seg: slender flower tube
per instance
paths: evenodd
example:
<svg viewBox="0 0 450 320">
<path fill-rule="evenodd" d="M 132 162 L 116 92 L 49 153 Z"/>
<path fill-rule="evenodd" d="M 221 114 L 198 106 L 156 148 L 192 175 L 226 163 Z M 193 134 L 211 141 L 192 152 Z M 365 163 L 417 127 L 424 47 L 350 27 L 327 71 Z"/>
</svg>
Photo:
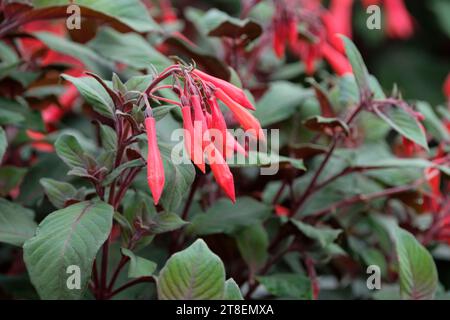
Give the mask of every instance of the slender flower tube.
<svg viewBox="0 0 450 320">
<path fill-rule="evenodd" d="M 222 89 L 227 95 L 244 107 L 251 110 L 255 110 L 255 108 L 245 94 L 243 90 L 221 79 L 214 77 L 196 69 L 192 72 L 203 80 L 211 83 L 218 88 Z"/>
<path fill-rule="evenodd" d="M 387 32 L 390 37 L 394 38 L 405 39 L 410 37 L 413 33 L 413 22 L 411 17 L 405 5 L 403 0 L 384 0 L 387 18 Z"/>
<path fill-rule="evenodd" d="M 237 120 L 245 130 L 254 130 L 254 133 L 257 139 L 261 140 L 265 140 L 264 134 L 258 120 L 242 106 L 231 98 L 221 89 L 217 89 L 215 92 L 216 97 L 224 103 L 233 113 Z"/>
<path fill-rule="evenodd" d="M 235 202 L 235 196 L 234 179 L 232 174 L 228 165 L 221 154 L 214 145 L 215 144 L 210 144 L 206 151 L 210 167 L 215 179 L 219 185 L 234 204 Z"/>
<path fill-rule="evenodd" d="M 157 141 L 156 130 L 155 126 L 156 122 L 153 117 L 149 117 L 145 119 L 145 126 L 147 134 L 148 144 L 147 171 L 147 176 L 148 184 L 150 188 L 155 204 L 158 204 L 164 187 L 165 181 L 164 168 L 160 152 L 158 146 Z"/>
<path fill-rule="evenodd" d="M 189 156 L 192 161 L 201 171 L 201 172 L 205 173 L 205 164 L 204 162 L 202 140 L 197 138 L 194 130 L 190 106 L 184 106 L 182 109 L 183 121 L 183 125 L 185 132 L 184 140 L 187 151 Z"/>
</svg>

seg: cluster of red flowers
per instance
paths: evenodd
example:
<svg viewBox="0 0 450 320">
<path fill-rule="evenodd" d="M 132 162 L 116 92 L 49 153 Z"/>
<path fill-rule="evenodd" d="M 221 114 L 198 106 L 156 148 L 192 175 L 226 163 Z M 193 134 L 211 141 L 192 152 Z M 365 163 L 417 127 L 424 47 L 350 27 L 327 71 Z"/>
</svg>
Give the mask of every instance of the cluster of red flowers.
<svg viewBox="0 0 450 320">
<path fill-rule="evenodd" d="M 323 7 L 320 0 L 276 0 L 275 5 L 275 11 L 272 22 L 273 48 L 276 55 L 280 58 L 284 56 L 287 45 L 293 53 L 297 54 L 305 64 L 307 73 L 312 74 L 315 70 L 315 63 L 323 58 L 327 61 L 338 75 L 342 75 L 351 71 L 351 66 L 346 58 L 342 41 L 336 34 L 343 34 L 351 39 L 352 33 L 352 16 L 353 0 L 332 0 L 328 9 Z M 402 0 L 364 0 L 363 5 L 367 6 L 375 4 L 380 6 L 383 1 L 386 14 L 387 26 L 387 34 L 394 38 L 408 38 L 413 32 L 413 22 Z M 300 23 L 302 27 L 299 33 Z M 297 11 L 292 8 L 299 8 Z"/>
<path fill-rule="evenodd" d="M 226 122 L 219 106 L 219 100 L 228 107 L 234 117 L 252 139 L 265 140 L 264 134 L 259 122 L 248 110 L 255 110 L 254 106 L 241 89 L 221 79 L 214 77 L 196 69 L 191 70 L 179 65 L 175 65 L 168 68 L 160 74 L 160 79 L 172 76 L 176 83 L 171 88 L 178 96 L 180 102 L 172 101 L 182 109 L 185 147 L 191 161 L 204 173 L 207 162 L 217 182 L 222 189 L 231 200 L 235 202 L 235 193 L 233 176 L 225 160 L 237 152 L 246 153 L 245 149 L 228 130 Z M 147 110 L 150 116 L 145 120 L 145 124 L 148 137 L 148 182 L 155 204 L 159 202 L 164 186 L 164 169 L 156 138 L 155 121 L 151 116 L 151 110 Z M 152 93 L 169 87 L 155 87 L 148 88 L 146 93 L 154 97 Z"/>
</svg>

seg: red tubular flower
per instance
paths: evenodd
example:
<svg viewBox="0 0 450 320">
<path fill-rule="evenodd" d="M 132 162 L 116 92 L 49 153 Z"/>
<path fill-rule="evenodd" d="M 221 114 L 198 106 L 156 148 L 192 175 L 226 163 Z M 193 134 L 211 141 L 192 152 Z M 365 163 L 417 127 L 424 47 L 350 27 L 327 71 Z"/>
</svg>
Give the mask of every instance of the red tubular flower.
<svg viewBox="0 0 450 320">
<path fill-rule="evenodd" d="M 407 10 L 403 0 L 384 0 L 384 2 L 387 18 L 387 32 L 390 37 L 394 38 L 405 39 L 410 37 L 413 33 L 413 22 L 412 18 Z"/>
<path fill-rule="evenodd" d="M 255 108 L 245 94 L 245 92 L 241 89 L 221 79 L 214 77 L 196 69 L 192 72 L 203 80 L 212 83 L 216 87 L 221 89 L 230 97 L 235 101 L 244 107 L 251 110 L 255 110 Z"/>
<path fill-rule="evenodd" d="M 215 92 L 216 97 L 224 103 L 233 113 L 237 120 L 245 130 L 249 130 L 254 131 L 255 137 L 260 140 L 265 140 L 264 134 L 258 120 L 242 106 L 231 98 L 221 89 L 217 89 Z"/>
<path fill-rule="evenodd" d="M 222 153 L 227 159 L 229 156 L 229 152 L 227 147 L 228 145 L 227 141 L 228 137 L 227 126 L 224 118 L 222 114 L 215 98 L 210 96 L 209 100 L 209 104 L 211 112 L 211 128 L 220 131 L 222 138 L 222 142 L 221 140 L 222 146 Z"/>
<path fill-rule="evenodd" d="M 235 202 L 235 196 L 234 179 L 232 174 L 228 165 L 221 154 L 213 144 L 210 144 L 206 151 L 210 167 L 215 179 L 219 185 L 234 204 Z"/>
<path fill-rule="evenodd" d="M 195 165 L 205 174 L 205 164 L 204 162 L 202 141 L 201 137 L 196 136 L 193 125 L 192 119 L 191 110 L 190 106 L 184 106 L 182 109 L 183 121 L 183 125 L 185 132 L 184 140 L 187 151 L 190 158 Z"/>
<path fill-rule="evenodd" d="M 324 57 L 330 64 L 333 69 L 337 74 L 341 76 L 347 73 L 352 73 L 352 69 L 351 65 L 345 56 L 343 55 L 327 43 L 324 43 L 322 47 L 322 52 Z"/>
<path fill-rule="evenodd" d="M 158 204 L 164 187 L 165 181 L 164 168 L 163 163 L 160 152 L 158 146 L 155 126 L 156 122 L 153 117 L 147 117 L 145 120 L 145 126 L 147 134 L 148 144 L 147 171 L 147 176 L 148 184 L 150 188 L 155 204 Z"/>
</svg>

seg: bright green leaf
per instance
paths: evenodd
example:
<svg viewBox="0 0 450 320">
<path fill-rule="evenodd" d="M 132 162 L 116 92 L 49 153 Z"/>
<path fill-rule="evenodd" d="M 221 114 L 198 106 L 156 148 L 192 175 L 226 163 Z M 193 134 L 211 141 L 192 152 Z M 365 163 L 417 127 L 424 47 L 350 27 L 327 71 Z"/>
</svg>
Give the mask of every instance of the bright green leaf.
<svg viewBox="0 0 450 320">
<path fill-rule="evenodd" d="M 214 300 L 223 298 L 225 286 L 225 271 L 224 266 L 220 258 L 211 251 L 203 240 L 198 239 L 188 248 L 171 256 L 161 271 L 157 283 L 159 300 Z"/>
</svg>

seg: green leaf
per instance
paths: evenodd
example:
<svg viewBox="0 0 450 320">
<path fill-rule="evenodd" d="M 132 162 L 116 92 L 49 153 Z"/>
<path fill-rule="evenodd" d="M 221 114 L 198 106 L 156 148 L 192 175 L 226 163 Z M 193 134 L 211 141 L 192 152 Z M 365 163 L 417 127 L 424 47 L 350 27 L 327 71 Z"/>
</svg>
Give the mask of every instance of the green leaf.
<svg viewBox="0 0 450 320">
<path fill-rule="evenodd" d="M 62 77 L 67 80 L 74 84 L 87 103 L 91 105 L 95 111 L 104 116 L 109 118 L 114 119 L 115 116 L 114 111 L 114 104 L 111 98 L 106 91 L 98 81 L 91 77 L 73 77 L 63 73 Z"/>
<path fill-rule="evenodd" d="M 317 241 L 323 249 L 327 247 L 334 242 L 342 231 L 343 230 L 339 230 L 328 228 L 319 228 L 302 222 L 298 220 L 291 219 L 291 221 L 298 230 L 303 233 L 307 237 Z"/>
<path fill-rule="evenodd" d="M 142 2 L 138 0 L 117 0 L 113 1 L 107 0 L 75 0 L 73 3 L 90 10 L 82 10 L 83 17 L 101 19 L 105 21 L 112 22 L 119 27 L 126 26 L 140 32 L 157 31 L 159 27 L 149 14 L 149 12 Z M 43 16 L 50 10 L 56 13 L 61 13 L 63 18 L 67 16 L 67 1 L 63 0 L 34 0 L 33 4 L 35 8 L 34 16 L 41 14 Z"/>
<path fill-rule="evenodd" d="M 332 135 L 336 133 L 345 133 L 347 136 L 349 133 L 349 128 L 345 122 L 337 118 L 327 118 L 320 116 L 314 116 L 305 120 L 304 124 L 306 128 L 310 129 L 310 130 L 324 133 L 328 135 Z"/>
<path fill-rule="evenodd" d="M 305 89 L 299 86 L 286 81 L 278 81 L 270 84 L 269 88 L 262 98 L 258 101 L 254 115 L 260 122 L 263 127 L 285 120 L 292 116 L 297 110 L 297 109 L 306 98 L 313 96 L 313 91 Z"/>
<path fill-rule="evenodd" d="M 10 192 L 12 190 L 21 183 L 24 177 L 27 172 L 27 169 L 18 167 L 10 166 L 2 166 L 0 169 L 0 196 L 7 196 Z"/>
<path fill-rule="evenodd" d="M 231 278 L 225 282 L 225 289 L 224 296 L 224 300 L 244 300 L 241 293 L 240 289 L 236 282 Z"/>
<path fill-rule="evenodd" d="M 64 207 L 67 200 L 71 200 L 76 198 L 77 194 L 77 189 L 68 183 L 46 178 L 40 180 L 40 183 L 44 189 L 44 191 L 50 201 L 56 208 L 60 209 Z"/>
<path fill-rule="evenodd" d="M 0 242 L 3 242 L 17 246 L 22 246 L 23 243 L 34 235 L 37 225 L 34 221 L 34 212 L 23 207 L 16 203 L 10 202 L 5 199 L 0 198 Z"/>
<path fill-rule="evenodd" d="M 283 298 L 290 298 L 297 299 L 308 300 L 312 299 L 312 289 L 311 282 L 309 278 L 305 276 L 300 274 L 295 274 L 281 273 L 268 276 L 261 276 L 256 278 L 266 289 L 270 293 L 278 297 Z"/>
<path fill-rule="evenodd" d="M 112 171 L 112 172 L 108 174 L 102 182 L 102 186 L 106 186 L 110 184 L 126 170 L 132 168 L 141 167 L 139 166 L 144 166 L 145 164 L 142 159 L 136 159 L 124 163 L 119 166 Z"/>
<path fill-rule="evenodd" d="M 268 235 L 262 224 L 257 224 L 244 228 L 236 233 L 235 237 L 240 253 L 244 260 L 248 265 L 252 273 L 255 273 L 263 266 L 267 259 L 268 255 L 268 250 L 269 242 Z"/>
<path fill-rule="evenodd" d="M 195 176 L 195 169 L 193 165 L 189 160 L 183 161 L 179 164 L 172 162 L 172 147 L 165 144 L 159 144 L 160 150 L 164 165 L 165 177 L 165 187 L 161 199 L 161 203 L 165 210 L 169 212 L 174 212 L 180 204 L 184 196 L 185 196 L 194 180 Z"/>
<path fill-rule="evenodd" d="M 262 32 L 261 26 L 257 23 L 249 19 L 242 20 L 230 16 L 226 13 L 217 9 L 211 9 L 203 15 L 200 22 L 203 26 L 202 30 L 209 36 L 234 38 L 239 39 L 245 37 L 250 40 L 253 40 L 260 36 Z"/>
<path fill-rule="evenodd" d="M 203 240 L 199 239 L 186 249 L 171 256 L 161 271 L 157 281 L 158 295 L 159 299 L 164 300 L 214 300 L 223 298 L 225 286 L 225 271 L 224 266 L 220 258 L 211 251 Z"/>
<path fill-rule="evenodd" d="M 8 143 L 5 131 L 4 130 L 1 126 L 0 128 L 0 165 L 2 161 L 2 160 L 7 148 L 8 144 Z"/>
<path fill-rule="evenodd" d="M 0 125 L 10 124 L 25 127 L 25 128 L 34 130 L 41 131 L 45 130 L 41 114 L 39 110 L 32 110 L 29 106 L 24 103 L 20 103 L 14 100 L 5 99 L 0 97 Z"/>
<path fill-rule="evenodd" d="M 145 277 L 153 275 L 158 265 L 152 261 L 146 259 L 135 255 L 131 250 L 124 248 L 120 249 L 124 255 L 130 258 L 130 265 L 128 271 L 128 278 L 134 278 Z"/>
<path fill-rule="evenodd" d="M 436 114 L 430 104 L 426 103 L 428 102 L 419 101 L 416 104 L 417 109 L 425 118 L 423 122 L 427 132 L 431 133 L 433 136 L 441 140 L 450 141 L 450 134 L 439 117 Z"/>
<path fill-rule="evenodd" d="M 229 165 L 231 167 L 271 167 L 275 165 L 284 166 L 282 165 L 288 164 L 297 169 L 305 171 L 307 167 L 305 167 L 302 159 L 297 159 L 283 156 L 273 152 L 269 153 L 256 151 L 249 151 L 247 156 L 244 161 L 240 161 L 242 155 L 236 155 L 236 161 L 232 161 Z"/>
<path fill-rule="evenodd" d="M 188 232 L 199 235 L 203 235 L 221 233 L 231 234 L 243 228 L 257 224 L 263 221 L 272 213 L 268 206 L 249 197 L 239 197 L 235 204 L 225 199 L 220 199 L 215 203 L 204 213 L 200 213 L 196 214 L 187 229 Z"/>
<path fill-rule="evenodd" d="M 150 230 L 149 231 L 153 234 L 158 234 L 173 231 L 182 227 L 189 223 L 180 218 L 177 214 L 168 212 L 164 212 L 162 213 L 155 213 L 151 218 Z"/>
<path fill-rule="evenodd" d="M 24 259 L 32 282 L 42 299 L 77 299 L 81 298 L 91 276 L 93 262 L 99 249 L 109 236 L 111 230 L 114 210 L 110 205 L 100 202 L 85 201 L 54 212 L 47 216 L 39 225 L 36 235 L 24 243 Z M 68 267 L 74 265 L 80 267 L 81 289 L 69 289 L 67 285 L 69 280 Z"/>
<path fill-rule="evenodd" d="M 149 68 L 152 64 L 158 71 L 162 71 L 165 68 L 170 65 L 171 61 L 162 54 L 152 47 L 146 39 L 135 33 L 130 33 L 124 34 L 109 28 L 105 28 L 100 30 L 94 39 L 88 43 L 88 46 L 103 56 L 113 61 L 124 63 L 137 69 L 144 69 Z"/>
<path fill-rule="evenodd" d="M 153 117 L 154 117 L 156 121 L 158 121 L 162 119 L 168 114 L 169 114 L 171 110 L 175 110 L 179 107 L 178 106 L 172 105 L 163 105 L 165 106 L 156 107 L 152 108 Z"/>
<path fill-rule="evenodd" d="M 407 231 L 397 227 L 394 233 L 399 266 L 400 288 L 402 298 L 407 299 L 418 300 L 433 299 L 438 286 L 438 279 L 437 270 L 433 259 L 431 255 L 416 239 L 412 234 Z"/>
<path fill-rule="evenodd" d="M 55 147 L 57 155 L 63 160 L 65 164 L 72 168 L 77 167 L 86 167 L 87 163 L 84 151 L 78 141 L 76 137 L 71 135 L 65 134 L 59 137 L 55 143 Z"/>
<path fill-rule="evenodd" d="M 417 119 L 403 109 L 399 107 L 393 106 L 387 106 L 383 108 L 374 108 L 376 114 L 388 124 L 396 131 L 408 139 L 416 143 L 424 148 L 428 151 L 428 145 L 425 133 L 421 128 Z"/>
<path fill-rule="evenodd" d="M 89 70 L 96 73 L 101 74 L 105 76 L 111 73 L 111 70 L 114 68 L 113 64 L 109 63 L 104 59 L 86 46 L 69 40 L 65 38 L 55 35 L 49 32 L 36 32 L 32 34 L 45 44 L 51 49 L 57 52 L 67 55 L 75 57 L 84 63 Z"/>
<path fill-rule="evenodd" d="M 365 101 L 369 98 L 371 94 L 370 83 L 370 76 L 366 66 L 360 53 L 354 44 L 350 39 L 346 37 L 341 35 L 345 46 L 346 54 L 352 67 L 353 71 L 359 91 L 360 95 L 360 100 Z"/>
<path fill-rule="evenodd" d="M 117 135 L 114 129 L 109 126 L 101 124 L 100 125 L 100 135 L 102 143 L 102 146 L 105 150 L 110 151 L 115 151 L 117 148 L 118 144 L 117 139 Z"/>
</svg>

